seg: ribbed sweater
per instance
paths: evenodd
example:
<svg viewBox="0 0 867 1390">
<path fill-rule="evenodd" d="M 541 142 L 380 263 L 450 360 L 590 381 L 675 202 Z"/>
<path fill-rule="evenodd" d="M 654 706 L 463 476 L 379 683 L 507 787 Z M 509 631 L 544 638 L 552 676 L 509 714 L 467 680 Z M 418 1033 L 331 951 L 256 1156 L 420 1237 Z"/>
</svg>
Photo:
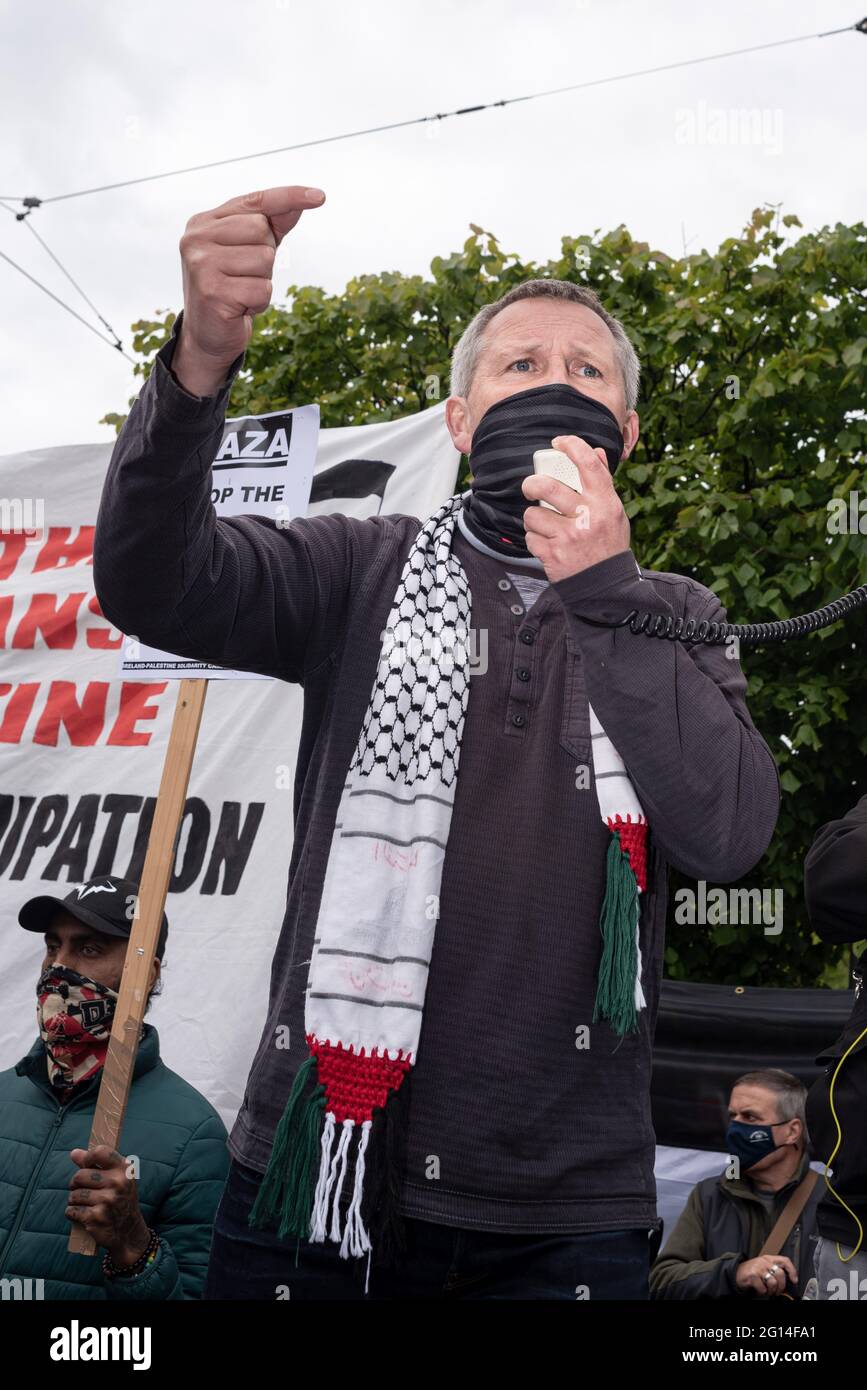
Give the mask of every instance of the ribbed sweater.
<svg viewBox="0 0 867 1390">
<path fill-rule="evenodd" d="M 776 826 L 780 792 L 775 761 L 748 714 L 744 671 L 723 649 L 656 641 L 588 623 L 581 615 L 616 620 L 635 607 L 665 614 L 724 620 L 717 596 L 693 578 L 643 569 L 630 548 L 542 589 L 530 608 L 515 583 L 540 571 L 483 553 L 457 528 L 453 547 L 469 575 L 478 652 L 486 641 L 487 665 L 472 677 L 417 1063 L 411 1073 L 404 1214 L 462 1227 L 519 1232 L 648 1228 L 655 1221 L 654 1138 L 650 1110 L 651 1053 L 663 960 L 668 864 L 713 883 L 737 880 L 760 860 Z M 373 685 L 380 645 L 403 563 L 423 519 L 398 513 L 361 520 L 337 514 L 300 518 L 281 528 L 265 517 L 216 518 L 210 499 L 211 471 L 238 358 L 218 395 L 196 399 L 183 390 L 169 370 L 179 322 L 118 437 L 105 482 L 95 538 L 94 579 L 104 614 L 119 628 L 163 649 L 302 685 L 304 704 L 294 797 L 294 834 L 286 910 L 274 958 L 260 1042 L 229 1143 L 234 1158 L 263 1172 L 295 1072 L 305 1059 L 304 994 L 328 852 L 339 799 Z M 609 839 L 593 786 L 588 700 L 624 761 L 649 821 L 648 888 L 641 901 L 640 937 L 646 1002 L 636 1033 L 620 1037 L 592 1016 L 601 945 L 599 920 Z M 274 1047 L 275 1029 L 288 1024 L 292 1047 Z"/>
</svg>

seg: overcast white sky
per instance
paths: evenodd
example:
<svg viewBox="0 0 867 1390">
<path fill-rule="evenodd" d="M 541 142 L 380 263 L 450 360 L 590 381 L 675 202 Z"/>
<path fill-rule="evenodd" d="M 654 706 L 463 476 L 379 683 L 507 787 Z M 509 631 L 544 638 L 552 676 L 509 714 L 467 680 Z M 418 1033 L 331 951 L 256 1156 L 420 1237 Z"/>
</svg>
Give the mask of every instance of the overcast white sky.
<svg viewBox="0 0 867 1390">
<path fill-rule="evenodd" d="M 810 228 L 864 218 L 864 102 L 867 36 L 848 34 L 442 122 L 388 133 L 48 205 L 33 214 L 34 225 L 128 345 L 130 322 L 181 303 L 178 240 L 188 216 L 252 188 L 286 183 L 315 184 L 327 190 L 326 207 L 306 215 L 280 249 L 274 281 L 278 300 L 289 283 L 315 283 L 337 292 L 351 275 L 386 270 L 425 272 L 432 257 L 459 249 L 473 221 L 496 233 L 505 249 L 540 259 L 557 253 L 561 236 L 626 223 L 634 235 L 672 253 L 715 247 L 765 201 L 781 202 Z M 108 182 L 778 39 L 833 29 L 860 20 L 864 0 L 733 0 L 697 5 L 691 0 L 486 0 L 389 0 L 323 5 L 294 0 L 70 0 L 0 0 L 0 106 L 4 136 L 0 158 L 0 196 L 49 196 Z M 122 409 L 137 388 L 131 366 L 0 260 L 3 441 L 0 451 L 112 439 L 114 433 L 97 422 L 107 410 Z M 85 314 L 89 312 L 26 228 L 0 209 L 0 248 Z M 714 142 L 719 110 L 763 112 L 765 140 Z"/>
</svg>

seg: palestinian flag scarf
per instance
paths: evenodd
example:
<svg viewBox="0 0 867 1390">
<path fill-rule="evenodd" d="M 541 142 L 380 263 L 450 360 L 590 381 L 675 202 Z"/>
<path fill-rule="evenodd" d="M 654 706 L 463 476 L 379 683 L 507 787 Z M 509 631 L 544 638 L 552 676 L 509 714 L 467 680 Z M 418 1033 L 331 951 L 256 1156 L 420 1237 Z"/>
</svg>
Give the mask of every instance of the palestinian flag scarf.
<svg viewBox="0 0 867 1390">
<path fill-rule="evenodd" d="M 336 816 L 308 977 L 305 1022 L 308 1057 L 296 1074 L 249 1224 L 278 1227 L 278 1235 L 335 1242 L 344 1258 L 369 1255 L 374 1242 L 387 1255 L 400 1249 L 400 1144 L 410 1071 L 416 1060 L 469 693 L 471 594 L 466 574 L 451 545 L 462 497 L 455 494 L 422 525 L 406 559 L 383 638 L 376 677 Z M 611 830 L 600 924 L 602 947 L 593 1020 L 604 1019 L 620 1034 L 635 1029 L 643 1006 L 639 933 L 639 895 L 646 887 L 646 819 L 622 761 L 591 708 L 591 729 L 595 785 L 602 818 Z"/>
</svg>

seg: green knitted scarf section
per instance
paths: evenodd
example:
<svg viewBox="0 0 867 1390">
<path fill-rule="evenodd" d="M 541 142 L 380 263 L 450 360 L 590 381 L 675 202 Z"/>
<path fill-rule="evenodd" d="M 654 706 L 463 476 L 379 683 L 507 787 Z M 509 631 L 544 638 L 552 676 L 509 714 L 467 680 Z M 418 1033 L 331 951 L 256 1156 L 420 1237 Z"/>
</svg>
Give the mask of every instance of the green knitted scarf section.
<svg viewBox="0 0 867 1390">
<path fill-rule="evenodd" d="M 315 1056 L 310 1055 L 299 1070 L 275 1135 L 269 1163 L 248 1219 L 249 1226 L 259 1229 L 276 1226 L 280 1239 L 291 1235 L 306 1239 L 309 1235 L 316 1180 L 318 1176 L 321 1122 L 325 1103 L 325 1088 L 320 1083 L 306 1098 L 302 1098 L 309 1078 L 316 1064 Z"/>
<path fill-rule="evenodd" d="M 636 924 L 638 920 L 638 887 L 628 854 L 622 847 L 619 833 L 614 831 L 608 848 L 606 864 L 606 888 L 600 922 L 603 944 L 593 1017 L 593 1022 L 605 1017 L 616 1032 L 622 1035 L 636 1028 L 635 983 L 637 964 Z"/>
</svg>

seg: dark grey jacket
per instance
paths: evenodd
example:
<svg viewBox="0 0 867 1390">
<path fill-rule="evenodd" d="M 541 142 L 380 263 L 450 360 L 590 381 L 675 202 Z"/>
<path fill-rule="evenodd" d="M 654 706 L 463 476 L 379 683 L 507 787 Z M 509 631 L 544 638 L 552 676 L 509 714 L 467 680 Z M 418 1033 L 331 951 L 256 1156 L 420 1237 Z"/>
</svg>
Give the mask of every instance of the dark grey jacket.
<svg viewBox="0 0 867 1390">
<path fill-rule="evenodd" d="M 651 1050 L 663 961 L 668 864 L 716 883 L 749 873 L 770 842 L 779 809 L 779 780 L 772 755 L 749 717 L 743 671 L 721 648 L 683 646 L 591 625 L 580 616 L 617 619 L 634 607 L 713 620 L 724 613 L 714 593 L 692 578 L 640 569 L 630 549 L 548 587 L 526 612 L 502 565 L 455 537 L 472 589 L 473 625 L 489 632 L 489 670 L 471 685 L 417 1065 L 412 1070 L 404 1206 L 405 1214 L 479 1229 L 570 1231 L 648 1227 L 655 1219 L 654 1140 L 650 1111 Z M 421 521 L 400 513 L 360 520 L 337 514 L 300 518 L 281 528 L 263 516 L 217 520 L 210 502 L 210 467 L 220 439 L 228 391 L 198 401 L 172 380 L 170 343 L 162 350 L 118 440 L 106 479 L 95 537 L 93 577 L 105 615 L 120 628 L 160 648 L 301 684 L 305 695 L 294 797 L 295 826 L 285 917 L 274 953 L 267 1013 L 229 1149 L 246 1166 L 264 1171 L 294 1075 L 305 1057 L 304 988 L 338 803 L 370 695 L 397 580 Z M 624 760 L 651 825 L 649 877 L 640 926 L 646 1007 L 638 1031 L 619 1039 L 605 1021 L 591 1023 L 600 953 L 599 921 L 609 837 L 594 791 L 577 790 L 576 767 L 592 765 L 588 701 Z M 590 1048 L 576 1048 L 576 1030 L 589 1024 Z M 276 1029 L 289 1026 L 290 1048 L 275 1047 Z"/>
</svg>

